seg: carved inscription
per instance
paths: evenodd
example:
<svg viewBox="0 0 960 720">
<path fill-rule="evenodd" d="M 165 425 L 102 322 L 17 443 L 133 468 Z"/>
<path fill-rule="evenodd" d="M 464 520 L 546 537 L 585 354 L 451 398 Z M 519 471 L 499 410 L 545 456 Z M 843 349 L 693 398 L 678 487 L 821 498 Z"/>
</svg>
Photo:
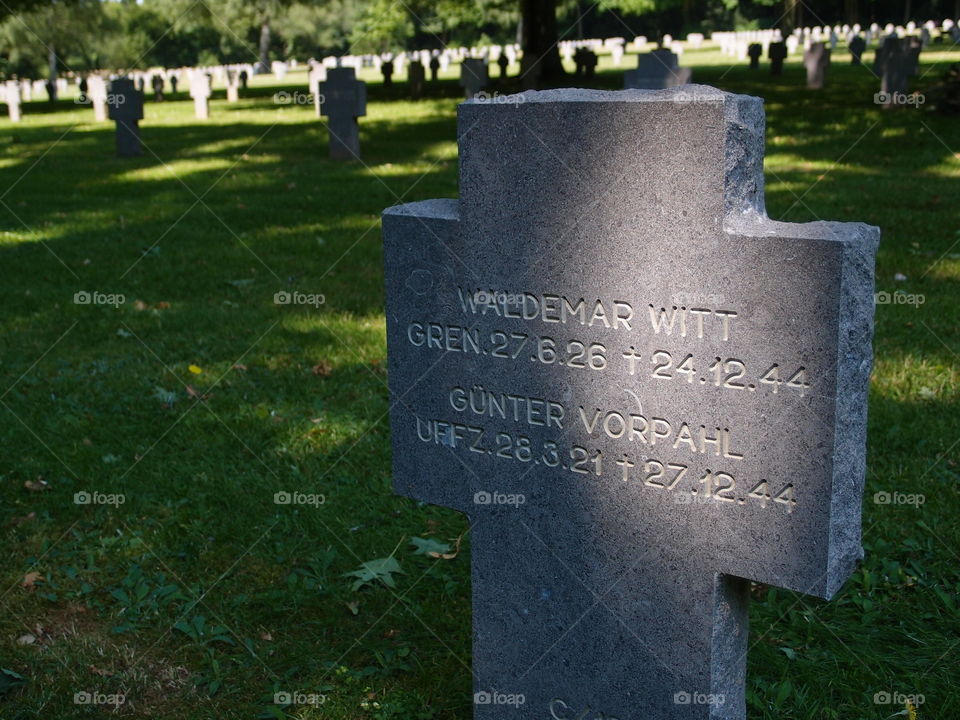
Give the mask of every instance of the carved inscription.
<svg viewBox="0 0 960 720">
<path fill-rule="evenodd" d="M 671 493 L 678 503 L 707 502 L 736 507 L 747 505 L 793 512 L 798 501 L 790 478 L 760 478 L 743 469 L 747 444 L 732 421 L 710 422 L 693 417 L 662 417 L 633 409 L 596 407 L 576 398 L 527 396 L 502 388 L 463 384 L 445 388 L 447 413 L 442 417 L 415 417 L 417 437 L 423 442 L 528 467 L 538 466 L 615 483 L 629 483 L 653 492 Z M 415 319 L 406 326 L 408 343 L 426 352 L 461 353 L 535 368 L 547 366 L 582 372 L 618 373 L 651 383 L 676 383 L 705 392 L 733 392 L 802 397 L 810 392 L 810 369 L 799 363 L 777 362 L 754 367 L 742 359 L 711 354 L 709 349 L 734 338 L 741 313 L 736 308 L 647 303 L 626 299 L 573 297 L 561 294 L 521 292 L 513 293 L 457 287 L 454 306 L 464 318 L 456 323 L 430 318 Z M 676 342 L 692 343 L 691 352 L 677 352 Z M 663 338 L 672 339 L 671 350 L 664 349 Z M 708 345 L 698 353 L 696 345 Z"/>
</svg>

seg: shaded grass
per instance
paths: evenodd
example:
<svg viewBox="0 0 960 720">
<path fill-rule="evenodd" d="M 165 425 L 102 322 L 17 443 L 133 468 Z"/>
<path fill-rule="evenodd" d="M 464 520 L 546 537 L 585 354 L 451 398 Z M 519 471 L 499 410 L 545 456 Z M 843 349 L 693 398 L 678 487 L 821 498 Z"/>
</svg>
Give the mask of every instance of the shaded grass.
<svg viewBox="0 0 960 720">
<path fill-rule="evenodd" d="M 299 718 L 465 718 L 470 716 L 468 537 L 456 560 L 434 560 L 412 552 L 413 535 L 453 544 L 467 526 L 458 514 L 409 502 L 391 494 L 379 212 L 395 202 L 456 195 L 455 82 L 449 77 L 419 103 L 403 101 L 403 87 L 372 87 L 369 114 L 362 122 L 363 165 L 327 161 L 325 131 L 310 107 L 273 105 L 268 80 L 259 78 L 242 104 L 214 100 L 211 122 L 198 123 L 188 101 L 148 104 L 142 159 L 114 159 L 112 128 L 89 123 L 91 111 L 66 102 L 3 128 L 0 144 L 0 249 L 4 270 L 0 343 L 0 491 L 8 560 L 2 578 L 0 707 L 5 718 L 95 716 L 103 708 L 73 704 L 75 692 L 125 693 L 118 714 L 131 717 L 202 718 L 280 717 L 272 696 L 282 690 L 325 694 L 325 704 L 288 709 Z M 754 589 L 748 693 L 752 718 L 885 718 L 904 708 L 872 702 L 877 691 L 925 695 L 919 718 L 957 716 L 958 566 L 958 322 L 960 133 L 954 121 L 915 110 L 882 112 L 871 101 L 878 84 L 867 69 L 835 65 L 825 92 L 806 91 L 796 62 L 778 79 L 726 65 L 717 52 L 687 54 L 699 81 L 766 97 L 768 114 L 767 198 L 771 217 L 798 222 L 821 218 L 870 222 L 883 228 L 877 289 L 923 294 L 924 304 L 878 306 L 864 526 L 865 563 L 830 604 L 773 589 Z M 353 593 L 346 573 L 393 552 L 403 569 L 394 592 L 376 584 Z M 275 305 L 274 294 L 287 289 L 324 295 L 321 307 Z M 74 304 L 79 290 L 126 296 L 117 308 Z M 871 503 L 879 491 L 924 494 L 922 507 Z M 275 492 L 323 493 L 323 506 L 274 504 Z M 79 491 L 124 494 L 120 507 L 74 504 Z M 620 75 L 607 71 L 596 84 L 616 87 Z M 28 572 L 39 572 L 30 589 L 21 586 Z M 282 87 L 306 83 L 294 73 Z"/>
</svg>

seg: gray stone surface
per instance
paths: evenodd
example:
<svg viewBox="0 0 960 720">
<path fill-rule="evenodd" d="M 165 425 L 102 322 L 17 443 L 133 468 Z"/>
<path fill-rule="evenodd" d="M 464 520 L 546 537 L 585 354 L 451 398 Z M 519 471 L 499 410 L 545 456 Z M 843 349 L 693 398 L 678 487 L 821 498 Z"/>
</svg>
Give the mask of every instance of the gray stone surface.
<svg viewBox="0 0 960 720">
<path fill-rule="evenodd" d="M 139 122 L 144 117 L 143 108 L 143 93 L 135 87 L 133 80 L 123 77 L 111 81 L 107 98 L 108 117 L 116 122 L 116 144 L 117 154 L 122 157 L 138 156 L 142 154 L 142 145 L 140 137 Z"/>
<path fill-rule="evenodd" d="M 329 69 L 325 80 L 319 83 L 321 106 L 321 114 L 328 118 L 329 142 L 329 153 L 331 158 L 345 160 L 360 158 L 360 151 L 358 117 L 366 115 L 366 84 L 356 79 L 354 68 L 339 67 Z"/>
<path fill-rule="evenodd" d="M 678 720 L 743 719 L 749 579 L 829 599 L 860 559 L 860 508 L 865 469 L 866 392 L 871 363 L 874 258 L 878 229 L 857 223 L 783 224 L 767 219 L 763 204 L 763 101 L 700 86 L 657 91 L 562 90 L 525 93 L 513 103 L 463 103 L 459 110 L 460 199 L 418 202 L 387 209 L 383 215 L 394 488 L 400 494 L 469 514 L 472 540 L 475 719 L 585 718 Z"/>
<path fill-rule="evenodd" d="M 813 44 L 804 53 L 804 63 L 807 73 L 807 87 L 810 89 L 822 89 L 825 83 L 827 71 L 830 65 L 831 55 L 831 50 L 822 42 L 811 43 Z"/>
<path fill-rule="evenodd" d="M 664 89 L 690 83 L 693 69 L 680 67 L 678 56 L 670 50 L 664 49 L 658 49 L 650 53 L 639 55 L 637 68 L 624 73 L 624 88 L 629 89 Z"/>
<path fill-rule="evenodd" d="M 407 72 L 410 96 L 414 99 L 419 99 L 422 97 L 426 75 L 424 66 L 420 61 L 414 60 L 409 64 Z"/>
<path fill-rule="evenodd" d="M 908 89 L 910 72 L 913 61 L 903 40 L 889 35 L 875 53 L 874 73 L 880 76 L 881 81 L 880 96 L 876 99 L 885 106 L 895 105 L 899 95 L 906 95 Z"/>
</svg>

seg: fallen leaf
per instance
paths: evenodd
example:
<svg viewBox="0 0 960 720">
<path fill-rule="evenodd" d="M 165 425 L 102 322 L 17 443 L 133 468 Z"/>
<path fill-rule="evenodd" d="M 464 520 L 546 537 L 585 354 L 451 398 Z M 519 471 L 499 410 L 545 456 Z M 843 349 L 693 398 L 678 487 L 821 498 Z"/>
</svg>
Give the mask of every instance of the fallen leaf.
<svg viewBox="0 0 960 720">
<path fill-rule="evenodd" d="M 384 632 L 383 635 L 384 638 L 393 638 L 400 634 L 401 631 L 397 629 L 391 629 Z"/>
<path fill-rule="evenodd" d="M 35 644 L 37 637 L 31 634 L 25 634 L 17 638 L 17 644 L 22 645 L 26 645 Z"/>
<path fill-rule="evenodd" d="M 42 573 L 35 571 L 31 571 L 25 575 L 20 586 L 28 590 L 33 590 L 37 581 L 43 579 Z"/>
<path fill-rule="evenodd" d="M 32 520 L 36 517 L 36 512 L 31 512 L 26 515 L 22 516 L 14 517 L 10 522 L 11 525 L 16 526 Z"/>
<path fill-rule="evenodd" d="M 29 480 L 24 482 L 24 488 L 33 492 L 41 492 L 49 489 L 48 483 L 40 476 L 35 481 Z"/>
<path fill-rule="evenodd" d="M 93 444 L 91 440 L 87 437 L 85 437 L 82 441 L 83 445 L 88 446 L 92 446 Z"/>
<path fill-rule="evenodd" d="M 261 632 L 259 636 L 262 640 L 267 641 L 272 641 L 273 639 L 272 635 L 270 632 L 264 631 L 262 632 Z"/>
<path fill-rule="evenodd" d="M 134 303 L 134 309 L 137 311 L 145 311 L 150 307 L 143 301 L 138 299 Z"/>
<path fill-rule="evenodd" d="M 165 301 L 161 301 L 161 302 L 156 303 L 155 308 L 161 310 L 170 308 L 170 303 Z"/>
<path fill-rule="evenodd" d="M 188 395 L 193 398 L 197 398 L 203 401 L 207 400 L 212 396 L 209 394 L 203 394 L 199 392 L 189 384 L 186 388 Z"/>
<path fill-rule="evenodd" d="M 199 375 L 203 372 L 202 368 L 194 364 L 188 365 L 188 371 L 193 374 Z"/>
<path fill-rule="evenodd" d="M 99 676 L 106 677 L 113 677 L 114 673 L 108 670 L 99 668 L 93 665 L 89 665 L 88 667 L 91 672 Z"/>
<path fill-rule="evenodd" d="M 236 363 L 232 365 L 232 368 L 238 370 L 245 371 L 249 370 L 247 366 L 243 364 Z"/>
<path fill-rule="evenodd" d="M 350 610 L 353 615 L 358 615 L 359 611 L 359 602 L 355 601 L 345 603 L 345 606 Z"/>
<path fill-rule="evenodd" d="M 332 370 L 329 364 L 322 361 L 312 367 L 312 373 L 317 376 L 321 376 L 326 377 L 330 376 Z"/>
</svg>

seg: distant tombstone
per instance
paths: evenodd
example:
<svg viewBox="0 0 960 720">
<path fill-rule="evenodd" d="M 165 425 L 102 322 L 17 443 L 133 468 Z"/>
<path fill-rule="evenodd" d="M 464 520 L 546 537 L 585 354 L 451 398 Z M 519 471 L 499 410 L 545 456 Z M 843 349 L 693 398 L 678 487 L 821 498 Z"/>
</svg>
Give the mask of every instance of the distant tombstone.
<svg viewBox="0 0 960 720">
<path fill-rule="evenodd" d="M 145 77 L 141 74 L 136 75 L 136 90 L 142 94 L 144 93 L 145 89 Z"/>
<path fill-rule="evenodd" d="M 243 70 L 239 73 L 239 77 L 242 89 L 245 90 L 247 89 L 249 76 L 247 70 Z"/>
<path fill-rule="evenodd" d="M 812 89 L 821 89 L 824 87 L 827 69 L 829 68 L 831 52 L 823 42 L 813 42 L 810 46 L 804 53 L 804 62 L 807 72 L 807 88 Z"/>
<path fill-rule="evenodd" d="M 915 76 L 919 74 L 919 60 L 923 46 L 919 38 L 913 36 L 902 39 L 904 51 L 906 55 L 908 66 L 908 75 Z"/>
<path fill-rule="evenodd" d="M 875 101 L 887 108 L 897 104 L 899 97 L 905 95 L 908 91 L 911 61 L 904 46 L 904 41 L 896 37 L 888 36 L 877 50 L 873 70 L 881 79 L 880 93 L 875 97 Z"/>
<path fill-rule="evenodd" d="M 366 84 L 356 79 L 355 69 L 351 67 L 332 68 L 328 71 L 326 80 L 320 83 L 321 105 L 321 114 L 328 117 L 329 143 L 329 153 L 331 158 L 341 160 L 360 159 L 360 152 L 358 118 L 366 114 Z"/>
<path fill-rule="evenodd" d="M 434 82 L 438 80 L 438 75 L 440 68 L 441 64 L 440 60 L 439 55 L 435 54 L 431 58 L 429 63 L 430 71 L 431 81 Z"/>
<path fill-rule="evenodd" d="M 9 117 L 12 122 L 20 122 L 22 118 L 21 107 L 20 83 L 15 80 L 8 80 L 4 85 L 4 100 L 8 108 L 8 113 Z"/>
<path fill-rule="evenodd" d="M 116 124 L 116 148 L 118 156 L 125 157 L 138 156 L 142 154 L 142 145 L 140 137 L 139 122 L 144 117 L 143 108 L 143 93 L 135 87 L 134 81 L 126 77 L 114 79 L 110 84 L 108 99 L 108 110 L 110 119 L 114 120 Z"/>
<path fill-rule="evenodd" d="M 638 65 L 636 69 L 624 73 L 624 87 L 628 89 L 661 89 L 673 87 L 691 82 L 692 69 L 680 67 L 678 56 L 671 51 L 663 49 L 659 49 L 649 53 L 638 56 Z"/>
<path fill-rule="evenodd" d="M 614 66 L 619 67 L 622 62 L 624 54 L 624 45 L 619 42 L 610 45 L 611 60 Z"/>
<path fill-rule="evenodd" d="M 152 75 L 151 80 L 152 89 L 154 93 L 154 101 L 159 102 L 163 101 L 164 82 L 162 74 L 157 73 Z"/>
<path fill-rule="evenodd" d="M 502 79 L 507 77 L 507 72 L 510 62 L 505 52 L 501 52 L 501 53 L 496 61 L 500 71 L 500 78 Z"/>
<path fill-rule="evenodd" d="M 309 67 L 308 74 L 308 86 L 309 92 L 313 99 L 316 115 L 319 119 L 321 116 L 322 96 L 321 98 L 320 84 L 327 79 L 327 68 L 321 63 L 314 63 Z"/>
<path fill-rule="evenodd" d="M 380 68 L 383 79 L 383 85 L 386 89 L 392 86 L 392 78 L 394 71 L 394 62 L 390 59 L 386 59 L 381 64 Z"/>
<path fill-rule="evenodd" d="M 235 103 L 239 101 L 239 81 L 238 72 L 234 69 L 228 69 L 225 74 L 225 79 L 226 95 L 228 103 Z"/>
<path fill-rule="evenodd" d="M 420 99 L 423 94 L 425 79 L 425 70 L 423 64 L 418 60 L 414 60 L 408 65 L 407 74 L 410 96 L 414 99 Z"/>
<path fill-rule="evenodd" d="M 581 47 L 576 50 L 573 57 L 575 64 L 575 75 L 584 77 L 588 79 L 592 78 L 596 67 L 598 63 L 598 57 L 596 53 L 586 47 Z"/>
<path fill-rule="evenodd" d="M 860 65 L 862 61 L 862 55 L 866 48 L 866 42 L 863 37 L 859 35 L 852 36 L 848 43 L 848 48 L 851 55 L 851 64 L 856 65 Z"/>
<path fill-rule="evenodd" d="M 751 43 L 748 48 L 748 55 L 750 59 L 750 63 L 749 65 L 750 69 L 759 69 L 759 62 L 763 52 L 763 48 L 761 43 Z"/>
<path fill-rule="evenodd" d="M 91 102 L 94 113 L 94 118 L 96 122 L 103 122 L 108 119 L 107 104 L 107 84 L 105 79 L 99 75 L 92 75 L 87 79 L 88 91 L 88 96 Z"/>
<path fill-rule="evenodd" d="M 874 261 L 879 231 L 862 223 L 785 223 L 770 221 L 763 210 L 764 115 L 761 99 L 690 86 L 658 93 L 566 89 L 524 94 L 516 103 L 467 102 L 459 108 L 459 200 L 430 200 L 388 208 L 383 215 L 388 371 L 394 490 L 401 495 L 468 514 L 471 536 L 474 720 L 744 720 L 751 581 L 830 599 L 861 559 L 861 508 L 866 469 L 866 423 L 874 307 Z M 615 186 L 617 199 L 597 207 Z"/>
<path fill-rule="evenodd" d="M 486 60 L 479 58 L 464 58 L 461 63 L 460 84 L 464 89 L 466 98 L 469 99 L 473 97 L 487 86 L 488 82 L 488 66 Z"/>
<path fill-rule="evenodd" d="M 195 115 L 197 119 L 205 120 L 209 118 L 209 99 L 211 95 L 211 86 L 210 77 L 203 71 L 196 71 L 191 74 L 190 81 L 190 96 L 194 99 Z"/>
<path fill-rule="evenodd" d="M 169 78 L 170 83 L 171 87 L 171 94 L 176 95 L 179 82 L 179 77 L 177 73 L 172 73 Z"/>
<path fill-rule="evenodd" d="M 778 77 L 782 74 L 784 62 L 787 56 L 787 45 L 783 42 L 771 42 L 768 48 L 768 54 L 771 64 L 771 74 Z"/>
</svg>

